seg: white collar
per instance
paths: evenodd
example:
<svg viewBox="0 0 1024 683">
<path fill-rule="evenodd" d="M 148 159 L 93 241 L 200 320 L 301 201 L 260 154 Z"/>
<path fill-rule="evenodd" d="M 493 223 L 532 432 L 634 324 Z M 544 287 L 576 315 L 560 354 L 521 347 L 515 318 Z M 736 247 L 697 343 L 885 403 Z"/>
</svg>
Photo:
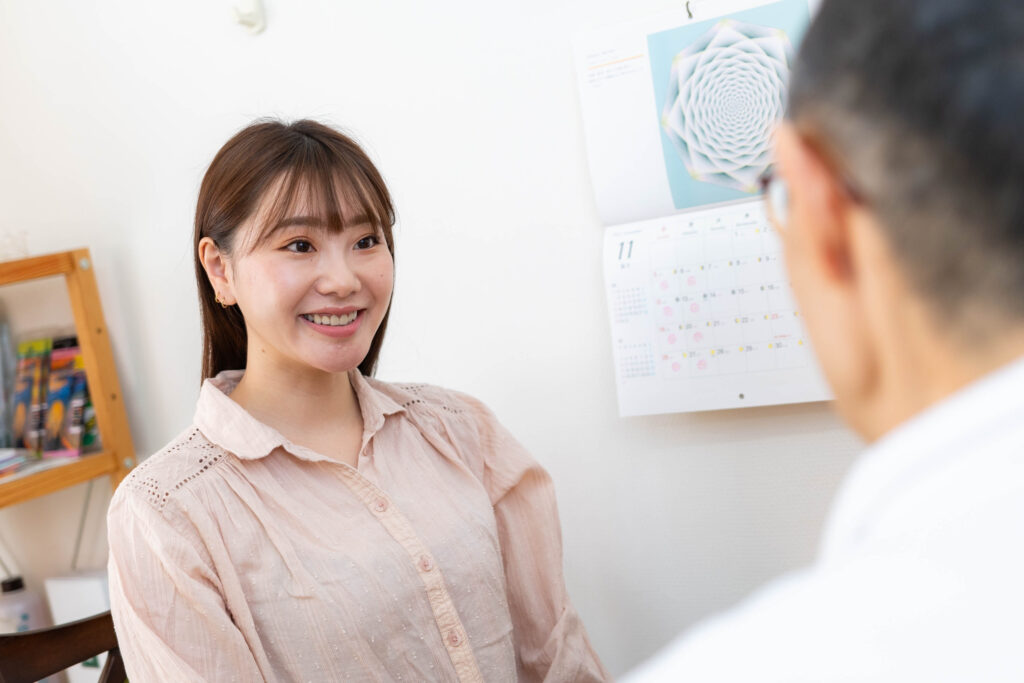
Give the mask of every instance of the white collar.
<svg viewBox="0 0 1024 683">
<path fill-rule="evenodd" d="M 870 533 L 874 521 L 878 519 L 890 503 L 900 497 L 929 473 L 958 462 L 985 447 L 988 440 L 1000 438 L 1010 430 L 1024 430 L 1024 356 L 967 386 L 894 428 L 860 456 L 847 476 L 833 505 L 821 554 L 822 558 L 828 558 L 856 544 Z"/>
</svg>

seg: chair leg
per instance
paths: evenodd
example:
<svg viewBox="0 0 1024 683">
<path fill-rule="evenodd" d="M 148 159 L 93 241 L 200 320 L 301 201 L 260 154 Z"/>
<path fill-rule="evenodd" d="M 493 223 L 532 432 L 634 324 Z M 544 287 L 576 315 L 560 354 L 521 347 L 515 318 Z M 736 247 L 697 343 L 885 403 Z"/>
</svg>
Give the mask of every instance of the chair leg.
<svg viewBox="0 0 1024 683">
<path fill-rule="evenodd" d="M 115 648 L 108 652 L 105 665 L 98 679 L 98 683 L 125 683 L 127 679 L 124 663 L 118 648 Z"/>
</svg>

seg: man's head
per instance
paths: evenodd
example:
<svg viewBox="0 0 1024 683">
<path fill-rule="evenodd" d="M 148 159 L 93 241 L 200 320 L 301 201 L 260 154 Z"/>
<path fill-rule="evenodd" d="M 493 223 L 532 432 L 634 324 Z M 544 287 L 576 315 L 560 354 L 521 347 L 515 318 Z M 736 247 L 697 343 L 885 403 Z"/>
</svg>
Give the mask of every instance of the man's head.
<svg viewBox="0 0 1024 683">
<path fill-rule="evenodd" d="M 819 356 L 845 416 L 865 436 L 872 439 L 947 393 L 1024 351 L 1024 127 L 1024 4 L 1002 0 L 824 0 L 801 48 L 792 79 L 788 117 L 778 134 L 779 172 L 789 186 L 790 205 L 786 224 L 780 226 L 794 287 Z"/>
</svg>

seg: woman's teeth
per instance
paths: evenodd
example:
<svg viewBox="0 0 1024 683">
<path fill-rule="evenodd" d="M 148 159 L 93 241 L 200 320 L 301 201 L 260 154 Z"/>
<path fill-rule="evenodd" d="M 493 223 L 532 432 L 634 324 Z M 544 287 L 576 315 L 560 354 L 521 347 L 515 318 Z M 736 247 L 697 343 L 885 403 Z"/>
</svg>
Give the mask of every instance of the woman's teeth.
<svg viewBox="0 0 1024 683">
<path fill-rule="evenodd" d="M 304 314 L 302 317 L 316 324 L 332 326 L 342 326 L 347 325 L 354 321 L 358 314 L 358 310 L 341 316 L 336 315 Z"/>
</svg>

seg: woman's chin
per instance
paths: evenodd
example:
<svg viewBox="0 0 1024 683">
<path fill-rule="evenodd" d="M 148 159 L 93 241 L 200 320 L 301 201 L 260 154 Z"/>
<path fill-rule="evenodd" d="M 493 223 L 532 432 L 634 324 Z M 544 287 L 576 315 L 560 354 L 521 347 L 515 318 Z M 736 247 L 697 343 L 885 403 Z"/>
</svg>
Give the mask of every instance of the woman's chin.
<svg viewBox="0 0 1024 683">
<path fill-rule="evenodd" d="M 347 356 L 342 358 L 336 357 L 311 359 L 307 361 L 309 366 L 314 369 L 326 373 L 331 374 L 346 373 L 358 367 L 365 356 L 365 354 L 358 356 Z"/>
</svg>

